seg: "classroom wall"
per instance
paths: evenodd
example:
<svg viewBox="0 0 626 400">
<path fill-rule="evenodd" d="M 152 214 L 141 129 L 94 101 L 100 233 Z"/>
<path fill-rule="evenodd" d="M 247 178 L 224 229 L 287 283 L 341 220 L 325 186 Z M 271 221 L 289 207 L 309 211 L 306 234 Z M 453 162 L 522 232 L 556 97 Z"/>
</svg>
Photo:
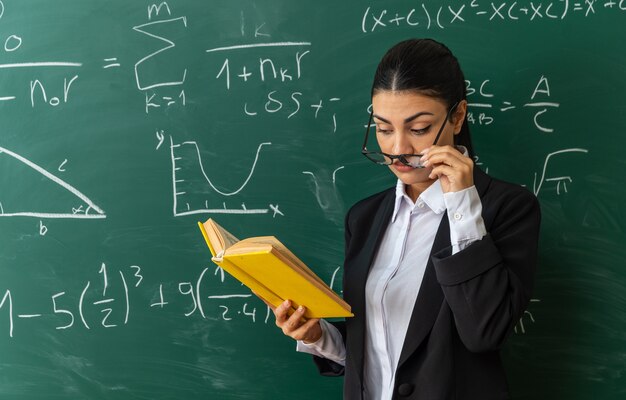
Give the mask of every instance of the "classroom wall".
<svg viewBox="0 0 626 400">
<path fill-rule="evenodd" d="M 514 399 L 622 399 L 626 393 L 626 216 L 624 206 L 626 55 L 624 48 L 626 4 L 623 0 L 571 1 L 313 1 L 82 1 L 0 0 L 0 396 L 4 399 L 301 399 L 340 398 L 342 380 L 319 377 L 308 356 L 295 353 L 295 343 L 278 332 L 268 308 L 213 264 L 196 224 L 212 217 L 237 236 L 276 235 L 338 292 L 342 291 L 343 215 L 355 201 L 395 184 L 392 175 L 359 155 L 368 114 L 371 79 L 379 58 L 392 44 L 410 37 L 431 37 L 446 43 L 460 60 L 467 79 L 470 125 L 477 154 L 476 165 L 493 176 L 523 185 L 539 198 L 543 215 L 539 263 L 533 299 L 503 352 Z"/>
</svg>

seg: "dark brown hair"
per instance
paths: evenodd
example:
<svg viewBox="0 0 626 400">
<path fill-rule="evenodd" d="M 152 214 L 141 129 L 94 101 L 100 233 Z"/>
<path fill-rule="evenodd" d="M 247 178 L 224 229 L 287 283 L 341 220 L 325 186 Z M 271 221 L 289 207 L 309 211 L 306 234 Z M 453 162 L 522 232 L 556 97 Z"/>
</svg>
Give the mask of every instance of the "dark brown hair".
<svg viewBox="0 0 626 400">
<path fill-rule="evenodd" d="M 421 94 L 436 98 L 445 102 L 448 109 L 458 102 L 466 99 L 466 88 L 464 75 L 456 58 L 446 46 L 432 39 L 410 39 L 401 42 L 389 49 L 383 57 L 378 66 L 375 74 L 371 92 L 372 96 L 381 91 L 415 91 Z M 467 148 L 470 156 L 474 155 L 468 124 L 466 116 L 459 134 L 455 136 L 455 144 L 462 145 Z"/>
</svg>

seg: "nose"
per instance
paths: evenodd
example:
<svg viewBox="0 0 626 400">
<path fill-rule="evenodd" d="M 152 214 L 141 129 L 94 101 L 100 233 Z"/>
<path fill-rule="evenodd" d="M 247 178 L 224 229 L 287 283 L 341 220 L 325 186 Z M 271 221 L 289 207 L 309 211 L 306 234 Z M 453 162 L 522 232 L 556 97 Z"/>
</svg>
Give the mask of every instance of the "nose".
<svg viewBox="0 0 626 400">
<path fill-rule="evenodd" d="M 394 140 L 392 150 L 393 154 L 412 154 L 415 152 L 413 148 L 406 132 L 398 131 L 394 136 Z"/>
</svg>

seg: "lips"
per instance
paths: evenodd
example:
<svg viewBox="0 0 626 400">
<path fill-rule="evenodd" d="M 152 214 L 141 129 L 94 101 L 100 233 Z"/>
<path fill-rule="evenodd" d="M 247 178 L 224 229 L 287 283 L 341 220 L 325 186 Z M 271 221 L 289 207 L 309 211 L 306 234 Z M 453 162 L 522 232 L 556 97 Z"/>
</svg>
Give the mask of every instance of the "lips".
<svg viewBox="0 0 626 400">
<path fill-rule="evenodd" d="M 392 164 L 392 166 L 399 172 L 409 172 L 415 170 L 413 167 L 405 165 L 402 163 L 398 161 L 397 161 Z"/>
</svg>

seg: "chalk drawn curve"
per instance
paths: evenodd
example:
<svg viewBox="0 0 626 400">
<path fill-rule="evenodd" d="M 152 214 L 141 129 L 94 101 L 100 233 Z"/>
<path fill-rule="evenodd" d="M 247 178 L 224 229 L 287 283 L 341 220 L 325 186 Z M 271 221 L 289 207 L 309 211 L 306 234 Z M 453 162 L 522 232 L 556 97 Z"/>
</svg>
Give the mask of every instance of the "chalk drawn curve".
<svg viewBox="0 0 626 400">
<path fill-rule="evenodd" d="M 225 192 L 221 191 L 213 184 L 208 176 L 205 172 L 201 157 L 199 148 L 196 142 L 186 142 L 183 144 L 188 144 L 192 143 L 195 147 L 198 158 L 200 161 L 200 169 L 205 179 L 214 191 L 224 196 L 231 196 L 237 194 L 243 190 L 248 183 L 254 173 L 259 156 L 261 150 L 263 146 L 270 145 L 273 143 L 267 142 L 260 143 L 256 151 L 256 155 L 247 177 L 243 183 L 239 188 L 234 191 L 230 192 Z"/>
</svg>

